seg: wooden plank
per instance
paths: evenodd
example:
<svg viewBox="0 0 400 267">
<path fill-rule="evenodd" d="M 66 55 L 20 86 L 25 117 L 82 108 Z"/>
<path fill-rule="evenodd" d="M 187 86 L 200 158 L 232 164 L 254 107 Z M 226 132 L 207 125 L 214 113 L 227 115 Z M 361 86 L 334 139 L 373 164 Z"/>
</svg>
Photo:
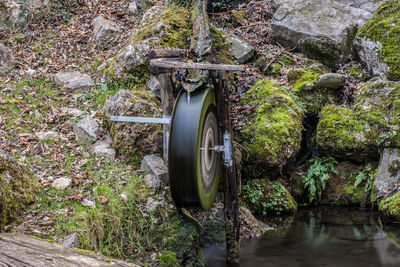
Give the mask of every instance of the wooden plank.
<svg viewBox="0 0 400 267">
<path fill-rule="evenodd" d="M 222 166 L 222 175 L 224 187 L 224 211 L 226 234 L 226 259 L 228 263 L 238 263 L 240 260 L 240 245 L 239 241 L 240 237 L 239 202 L 238 197 L 238 187 L 239 183 L 236 171 L 236 164 L 234 155 L 232 152 L 232 160 L 231 164 L 225 163 Z M 215 75 L 215 73 L 211 77 L 217 77 L 212 79 L 216 93 L 217 114 L 218 118 L 219 130 L 221 136 L 220 143 L 224 144 L 223 137 L 224 133 L 229 133 L 231 137 L 230 144 L 233 151 L 233 143 L 232 126 L 229 113 L 229 89 L 227 81 L 228 77 L 223 77 L 223 75 L 227 75 L 227 73 Z"/>
<path fill-rule="evenodd" d="M 150 60 L 150 67 L 153 68 L 176 69 L 199 69 L 203 70 L 226 71 L 245 71 L 245 66 L 241 65 L 231 65 L 221 64 L 199 63 L 195 63 L 183 61 L 173 61 L 166 58 L 156 58 L 158 59 L 154 59 Z"/>
<path fill-rule="evenodd" d="M 160 91 L 162 102 L 163 116 L 171 117 L 172 115 L 175 99 L 173 95 L 173 83 L 169 73 L 158 74 L 157 78 L 159 82 L 160 87 Z M 170 124 L 163 124 L 163 150 L 164 160 L 167 166 L 168 164 L 168 148 L 170 129 Z"/>
<path fill-rule="evenodd" d="M 0 233 L 0 266 L 6 266 L 47 267 L 69 266 L 73 267 L 90 266 L 116 266 L 137 267 L 137 265 L 119 260 L 112 259 L 112 260 L 94 253 L 82 253 L 75 250 L 67 248 L 61 245 L 40 240 L 20 234 L 14 233 Z"/>
</svg>

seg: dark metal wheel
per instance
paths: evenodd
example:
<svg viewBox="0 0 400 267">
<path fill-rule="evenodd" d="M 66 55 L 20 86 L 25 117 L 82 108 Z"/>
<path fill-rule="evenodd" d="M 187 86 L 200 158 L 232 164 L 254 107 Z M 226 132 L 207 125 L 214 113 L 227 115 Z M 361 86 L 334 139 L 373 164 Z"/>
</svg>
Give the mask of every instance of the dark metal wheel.
<svg viewBox="0 0 400 267">
<path fill-rule="evenodd" d="M 210 208 L 214 202 L 218 187 L 218 183 L 220 175 L 220 153 L 212 150 L 219 142 L 218 126 L 216 113 L 215 94 L 213 89 L 204 89 L 195 91 L 189 95 L 186 91 L 182 91 L 178 97 L 175 105 L 172 119 L 169 143 L 168 161 L 169 177 L 171 191 L 173 199 L 176 205 L 180 207 L 193 206 L 199 206 L 206 210 Z"/>
</svg>

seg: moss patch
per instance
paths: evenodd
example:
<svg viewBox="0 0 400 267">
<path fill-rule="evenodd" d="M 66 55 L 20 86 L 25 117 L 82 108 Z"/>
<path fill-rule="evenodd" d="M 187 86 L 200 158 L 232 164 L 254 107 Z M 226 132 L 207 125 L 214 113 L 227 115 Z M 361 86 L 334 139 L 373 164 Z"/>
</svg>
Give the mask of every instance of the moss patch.
<svg viewBox="0 0 400 267">
<path fill-rule="evenodd" d="M 355 159 L 378 158 L 378 146 L 383 144 L 389 147 L 397 147 L 400 143 L 400 138 L 398 134 L 398 130 L 400 118 L 400 84 L 391 82 L 379 81 L 377 82 L 368 84 L 359 91 L 354 108 L 350 109 L 337 106 L 329 106 L 324 108 L 321 113 L 322 116 L 317 128 L 317 142 L 322 152 L 335 156 L 342 157 L 352 157 Z"/>
<path fill-rule="evenodd" d="M 2 230 L 4 226 L 12 221 L 17 215 L 23 211 L 26 206 L 34 200 L 33 190 L 35 189 L 36 185 L 33 181 L 25 175 L 21 167 L 18 166 L 17 162 L 7 155 L 0 148 L 0 230 Z"/>
<path fill-rule="evenodd" d="M 311 67 L 300 69 L 291 69 L 288 73 L 288 79 L 289 83 L 293 88 L 294 93 L 298 98 L 307 113 L 313 113 L 315 114 L 322 110 L 323 107 L 329 104 L 333 104 L 337 103 L 339 99 L 337 91 L 327 88 L 316 88 L 315 82 L 324 72 L 323 70 L 315 66 L 309 66 Z"/>
<path fill-rule="evenodd" d="M 372 40 L 381 44 L 382 48 L 378 56 L 381 61 L 387 64 L 388 68 L 387 74 L 391 80 L 400 80 L 400 3 L 395 0 L 390 0 L 382 4 L 375 13 L 373 17 L 360 29 L 357 35 L 360 38 L 364 38 Z"/>
<path fill-rule="evenodd" d="M 379 203 L 379 210 L 386 215 L 392 217 L 397 220 L 400 220 L 400 192 L 399 192 L 395 194 L 394 195 L 383 200 Z"/>
<path fill-rule="evenodd" d="M 245 94 L 240 103 L 243 105 L 254 105 L 255 109 L 248 123 L 240 132 L 238 138 L 243 146 L 248 150 L 250 158 L 248 164 L 245 164 L 245 172 L 247 169 L 247 175 L 254 176 L 262 175 L 264 169 L 282 167 L 290 157 L 296 153 L 300 147 L 303 115 L 303 111 L 287 93 L 280 89 L 276 83 L 270 80 L 260 80 Z"/>
<path fill-rule="evenodd" d="M 243 188 L 243 196 L 246 201 L 251 209 L 253 209 L 257 213 L 265 215 L 271 213 L 277 214 L 284 213 L 291 213 L 297 211 L 297 203 L 284 186 L 277 181 L 267 181 L 264 179 L 255 179 L 247 181 Z"/>
</svg>

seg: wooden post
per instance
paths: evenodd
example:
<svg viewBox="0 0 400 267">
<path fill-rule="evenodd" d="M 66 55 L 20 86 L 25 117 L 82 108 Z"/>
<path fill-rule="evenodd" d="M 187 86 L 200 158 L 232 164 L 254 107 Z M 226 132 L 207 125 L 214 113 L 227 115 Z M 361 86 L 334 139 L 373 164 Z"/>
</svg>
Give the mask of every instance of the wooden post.
<svg viewBox="0 0 400 267">
<path fill-rule="evenodd" d="M 175 100 L 173 94 L 173 84 L 169 73 L 158 74 L 157 77 L 160 87 L 160 93 L 162 101 L 163 117 L 171 117 L 172 115 L 174 102 Z M 168 149 L 170 129 L 170 124 L 163 124 L 163 154 L 165 163 L 168 164 Z"/>
<path fill-rule="evenodd" d="M 232 126 L 229 113 L 229 90 L 227 80 L 224 73 L 220 72 L 214 72 L 213 77 L 213 83 L 216 90 L 216 98 L 218 122 L 221 138 L 220 143 L 224 145 L 224 139 L 228 134 L 230 137 L 231 159 L 231 163 L 223 162 L 222 171 L 222 175 L 224 187 L 224 212 L 226 236 L 226 260 L 230 263 L 238 263 L 240 260 L 240 246 L 239 242 L 240 236 L 239 206 L 238 199 L 238 185 L 233 148 L 232 131 Z"/>
</svg>

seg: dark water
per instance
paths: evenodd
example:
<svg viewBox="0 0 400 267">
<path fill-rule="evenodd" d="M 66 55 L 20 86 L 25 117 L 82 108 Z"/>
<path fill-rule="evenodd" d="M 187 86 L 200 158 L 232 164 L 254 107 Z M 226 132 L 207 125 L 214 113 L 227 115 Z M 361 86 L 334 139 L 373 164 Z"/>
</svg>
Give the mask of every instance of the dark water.
<svg viewBox="0 0 400 267">
<path fill-rule="evenodd" d="M 361 266 L 400 266 L 400 225 L 387 222 L 370 211 L 362 211 L 358 209 L 329 208 L 320 209 L 308 209 L 300 210 L 293 218 L 276 218 L 266 223 L 284 226 L 279 230 L 269 232 L 259 240 L 245 242 L 241 243 L 241 264 L 232 266 L 249 266 L 253 267 L 270 266 Z M 225 246 L 214 246 L 204 250 L 207 266 L 230 266 L 225 263 Z M 282 220 L 280 224 L 276 222 Z"/>
</svg>

